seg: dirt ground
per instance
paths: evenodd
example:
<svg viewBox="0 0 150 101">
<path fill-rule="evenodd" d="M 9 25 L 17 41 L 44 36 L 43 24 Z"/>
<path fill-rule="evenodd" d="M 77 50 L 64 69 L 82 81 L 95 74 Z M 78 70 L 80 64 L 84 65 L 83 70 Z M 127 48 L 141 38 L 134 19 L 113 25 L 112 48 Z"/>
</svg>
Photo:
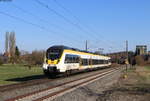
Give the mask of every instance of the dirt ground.
<svg viewBox="0 0 150 101">
<path fill-rule="evenodd" d="M 109 90 L 104 91 L 97 101 L 150 101 L 150 70 L 148 70 L 144 67 L 138 67 L 140 66 L 136 67 L 135 67 L 127 71 L 127 74 L 125 71 L 121 76 L 118 81 L 118 82 L 113 85 Z"/>
</svg>

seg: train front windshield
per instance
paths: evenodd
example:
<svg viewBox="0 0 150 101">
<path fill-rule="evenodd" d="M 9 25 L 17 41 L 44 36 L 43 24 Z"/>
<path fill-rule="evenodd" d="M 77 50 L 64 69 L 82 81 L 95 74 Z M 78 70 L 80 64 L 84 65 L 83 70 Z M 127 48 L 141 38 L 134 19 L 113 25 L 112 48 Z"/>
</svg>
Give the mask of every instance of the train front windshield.
<svg viewBox="0 0 150 101">
<path fill-rule="evenodd" d="M 55 60 L 60 58 L 61 54 L 61 50 L 57 49 L 53 49 L 48 51 L 47 52 L 47 58 L 51 60 Z"/>
</svg>

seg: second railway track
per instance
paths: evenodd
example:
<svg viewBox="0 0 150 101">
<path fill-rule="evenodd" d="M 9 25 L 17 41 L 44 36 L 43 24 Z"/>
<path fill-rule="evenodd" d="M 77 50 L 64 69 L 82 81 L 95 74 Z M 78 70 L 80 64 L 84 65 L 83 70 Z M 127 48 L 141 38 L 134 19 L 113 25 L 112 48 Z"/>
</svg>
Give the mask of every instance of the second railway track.
<svg viewBox="0 0 150 101">
<path fill-rule="evenodd" d="M 106 76 L 111 75 L 112 73 L 120 71 L 120 69 L 109 69 L 106 71 L 100 72 L 90 75 L 80 78 L 73 80 L 68 81 L 60 84 L 51 86 L 45 89 L 40 90 L 36 91 L 35 91 L 31 93 L 26 94 L 12 98 L 11 98 L 5 101 L 39 101 L 48 100 L 48 101 L 53 99 L 58 96 L 60 96 L 75 89 L 88 84 L 97 80 L 105 77 Z"/>
<path fill-rule="evenodd" d="M 40 79 L 38 79 L 26 81 L 19 83 L 12 84 L 8 85 L 0 86 L 0 92 L 3 92 L 17 89 L 24 88 L 31 86 L 38 85 L 38 84 L 42 84 L 56 80 L 62 79 L 62 77 L 58 77 L 54 79 L 52 79 L 48 78 L 44 76 Z M 74 74 L 70 75 L 73 76 L 74 76 Z M 85 73 L 80 73 L 82 74 L 86 73 L 84 72 Z"/>
<path fill-rule="evenodd" d="M 0 86 L 0 92 L 8 91 L 21 88 L 25 87 L 39 84 L 47 82 L 52 81 L 51 79 L 47 79 L 45 76 L 45 78 L 33 80 L 27 81 L 20 83 L 12 84 L 8 85 Z"/>
</svg>

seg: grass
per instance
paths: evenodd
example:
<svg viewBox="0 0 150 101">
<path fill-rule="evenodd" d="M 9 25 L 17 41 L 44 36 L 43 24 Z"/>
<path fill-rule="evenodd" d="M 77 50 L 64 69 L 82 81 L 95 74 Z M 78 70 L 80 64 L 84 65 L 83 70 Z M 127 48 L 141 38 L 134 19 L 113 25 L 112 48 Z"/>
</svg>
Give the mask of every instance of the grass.
<svg viewBox="0 0 150 101">
<path fill-rule="evenodd" d="M 145 67 L 148 72 L 147 75 L 147 80 L 150 85 L 150 66 L 147 66 Z"/>
<path fill-rule="evenodd" d="M 128 69 L 127 68 L 127 72 L 134 72 L 136 70 L 134 69 Z M 125 71 L 126 73 L 126 70 L 124 70 Z"/>
<path fill-rule="evenodd" d="M 41 75 L 43 74 L 42 69 L 43 68 L 37 67 L 32 67 L 30 70 L 29 68 L 22 65 L 13 65 L 7 64 L 9 65 L 4 65 L 0 66 L 0 85 L 12 84 L 13 83 L 18 83 L 18 81 L 12 80 L 9 79 L 21 78 L 28 77 L 28 76 Z"/>
<path fill-rule="evenodd" d="M 149 84 L 150 84 L 150 66 L 144 66 L 143 69 L 143 71 L 138 71 L 139 77 L 139 79 L 140 83 Z M 141 66 L 141 68 L 142 68 L 142 67 Z"/>
<path fill-rule="evenodd" d="M 132 74 L 136 74 L 136 75 L 135 79 L 138 80 L 139 85 L 140 84 L 150 84 L 150 66 L 142 66 L 144 67 L 140 66 L 138 66 L 134 68 L 129 68 L 128 67 L 127 72 L 125 71 L 127 70 L 124 70 L 125 74 L 126 72 L 128 74 L 126 75 Z"/>
<path fill-rule="evenodd" d="M 145 66 L 145 69 L 150 71 L 150 66 Z"/>
<path fill-rule="evenodd" d="M 126 66 L 125 69 L 123 71 L 128 73 L 133 72 L 135 72 L 135 70 L 137 68 L 133 67 L 128 67 L 126 72 Z"/>
</svg>

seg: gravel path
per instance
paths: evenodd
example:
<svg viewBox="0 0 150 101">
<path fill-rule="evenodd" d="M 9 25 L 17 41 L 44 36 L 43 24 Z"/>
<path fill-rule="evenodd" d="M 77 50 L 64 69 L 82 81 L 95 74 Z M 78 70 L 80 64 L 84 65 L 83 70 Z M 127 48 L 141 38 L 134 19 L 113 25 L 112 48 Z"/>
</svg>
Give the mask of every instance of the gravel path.
<svg viewBox="0 0 150 101">
<path fill-rule="evenodd" d="M 100 101 L 98 100 L 102 101 L 105 101 L 105 99 L 101 100 L 103 99 L 100 98 L 104 96 L 104 91 L 109 90 L 109 88 L 111 88 L 113 84 L 117 82 L 119 77 L 120 77 L 121 72 L 117 73 L 114 73 L 110 76 L 105 76 L 107 77 L 98 80 L 94 82 L 83 87 L 81 87 L 69 93 L 67 93 L 64 95 L 53 100 L 54 101 Z"/>
</svg>

